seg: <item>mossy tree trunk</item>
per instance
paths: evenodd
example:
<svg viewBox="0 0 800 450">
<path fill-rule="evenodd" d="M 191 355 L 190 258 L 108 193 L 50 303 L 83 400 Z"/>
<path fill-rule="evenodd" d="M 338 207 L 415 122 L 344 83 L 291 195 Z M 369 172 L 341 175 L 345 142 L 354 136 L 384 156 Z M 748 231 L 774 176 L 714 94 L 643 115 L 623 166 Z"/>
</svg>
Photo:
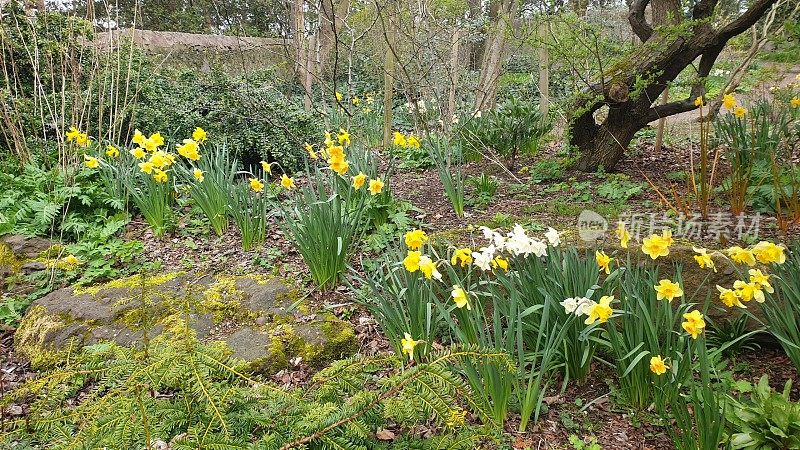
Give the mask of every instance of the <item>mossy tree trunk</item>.
<svg viewBox="0 0 800 450">
<path fill-rule="evenodd" d="M 730 39 L 754 25 L 777 0 L 757 0 L 737 18 L 720 27 L 713 27 L 712 17 L 719 0 L 698 0 L 691 10 L 691 18 L 682 18 L 677 25 L 654 28 L 645 20 L 645 9 L 651 0 L 636 0 L 630 6 L 629 21 L 633 30 L 643 43 L 626 58 L 601 73 L 599 80 L 584 90 L 574 101 L 569 128 L 570 143 L 582 152 L 576 168 L 585 171 L 595 171 L 601 166 L 612 171 L 623 156 L 635 133 L 651 122 L 661 118 L 695 109 L 694 98 L 704 94 L 702 81 L 710 72 L 719 54 Z M 688 98 L 656 105 L 663 91 L 688 66 L 699 58 L 697 79 Z M 599 124 L 594 116 L 603 106 L 608 106 L 608 114 Z M 654 4 L 672 0 L 653 0 Z"/>
</svg>

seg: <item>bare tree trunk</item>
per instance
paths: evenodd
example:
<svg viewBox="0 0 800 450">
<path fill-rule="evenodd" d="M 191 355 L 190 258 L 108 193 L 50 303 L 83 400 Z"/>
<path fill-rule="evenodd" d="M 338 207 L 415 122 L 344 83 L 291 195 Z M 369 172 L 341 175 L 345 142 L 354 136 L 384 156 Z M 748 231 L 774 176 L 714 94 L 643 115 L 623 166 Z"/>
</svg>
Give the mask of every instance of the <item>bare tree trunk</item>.
<svg viewBox="0 0 800 450">
<path fill-rule="evenodd" d="M 589 0 L 570 0 L 570 4 L 573 10 L 577 16 L 583 18 L 586 16 L 589 4 Z"/>
<path fill-rule="evenodd" d="M 384 109 L 383 118 L 383 143 L 385 148 L 389 148 L 392 142 L 392 117 L 396 63 L 394 55 L 395 37 L 394 25 L 392 22 L 392 16 L 389 12 L 385 33 L 386 32 L 387 47 L 385 56 L 384 73 L 384 94 L 383 105 Z"/>
<path fill-rule="evenodd" d="M 316 53 L 316 48 L 317 42 L 315 36 L 312 35 L 305 43 L 304 48 L 304 60 L 305 68 L 303 84 L 305 93 L 304 103 L 304 107 L 307 111 L 312 109 L 313 95 L 314 68 L 316 67 L 316 61 L 314 57 Z"/>
<path fill-rule="evenodd" d="M 336 59 L 334 53 L 337 53 L 338 40 L 338 35 L 342 27 L 342 23 L 346 15 L 349 8 L 350 0 L 322 0 L 320 10 L 319 18 L 318 41 L 319 46 L 318 65 L 316 73 L 322 75 L 333 56 L 334 62 Z"/>
<path fill-rule="evenodd" d="M 309 68 L 310 51 L 305 34 L 305 0 L 294 0 L 292 4 L 292 12 L 291 35 L 293 39 L 292 43 L 295 51 L 295 73 L 297 78 L 304 90 L 304 107 L 307 111 L 311 109 L 311 88 L 310 83 L 312 79 L 308 74 Z"/>
<path fill-rule="evenodd" d="M 451 84 L 448 97 L 448 102 L 447 111 L 444 119 L 445 125 L 448 130 L 456 110 L 456 93 L 458 88 L 460 68 L 459 65 L 460 39 L 460 29 L 456 28 L 452 35 L 451 44 L 450 74 Z"/>
<path fill-rule="evenodd" d="M 483 56 L 485 45 L 485 39 L 480 39 L 482 40 L 470 42 L 467 53 L 468 53 L 468 66 L 470 70 L 479 70 L 481 61 L 483 60 Z M 469 0 L 469 10 L 468 12 L 470 20 L 475 21 L 481 17 L 483 11 L 482 0 Z"/>
<path fill-rule="evenodd" d="M 539 26 L 539 33 L 541 41 L 538 53 L 539 59 L 538 63 L 539 73 L 539 87 L 538 85 L 540 96 L 539 105 L 539 109 L 542 115 L 547 116 L 549 113 L 549 67 L 550 63 L 549 58 L 549 52 L 545 40 L 548 35 L 549 22 L 545 21 Z"/>
<path fill-rule="evenodd" d="M 510 27 L 512 18 L 517 8 L 517 0 L 503 0 L 497 11 L 497 20 L 491 33 L 488 46 L 483 61 L 479 80 L 476 91 L 474 110 L 479 110 L 493 107 L 496 99 L 497 81 L 501 73 L 507 39 L 506 35 Z"/>
</svg>

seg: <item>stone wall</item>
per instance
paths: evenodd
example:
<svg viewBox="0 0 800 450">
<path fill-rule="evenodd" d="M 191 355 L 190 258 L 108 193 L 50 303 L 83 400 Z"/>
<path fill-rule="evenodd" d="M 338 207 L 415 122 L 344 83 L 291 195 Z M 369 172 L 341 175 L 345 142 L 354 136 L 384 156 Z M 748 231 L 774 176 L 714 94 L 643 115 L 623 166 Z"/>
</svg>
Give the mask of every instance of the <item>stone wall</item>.
<svg viewBox="0 0 800 450">
<path fill-rule="evenodd" d="M 130 40 L 147 54 L 155 57 L 157 62 L 169 67 L 185 67 L 208 71 L 213 67 L 219 67 L 230 73 L 239 73 L 272 67 L 277 68 L 279 72 L 286 73 L 292 70 L 290 57 L 292 49 L 291 42 L 284 39 L 200 34 L 126 29 L 97 33 L 95 42 L 98 47 L 106 49 L 116 48 L 126 40 Z"/>
</svg>

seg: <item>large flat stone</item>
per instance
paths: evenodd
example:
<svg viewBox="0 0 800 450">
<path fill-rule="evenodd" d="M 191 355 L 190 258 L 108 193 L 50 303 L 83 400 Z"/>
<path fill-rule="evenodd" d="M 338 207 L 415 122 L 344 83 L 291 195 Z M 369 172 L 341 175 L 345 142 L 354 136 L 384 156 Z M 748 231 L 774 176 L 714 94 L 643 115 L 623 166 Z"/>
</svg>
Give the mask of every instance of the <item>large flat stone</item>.
<svg viewBox="0 0 800 450">
<path fill-rule="evenodd" d="M 57 290 L 34 302 L 20 324 L 15 336 L 15 343 L 18 350 L 30 358 L 34 364 L 45 366 L 57 363 L 61 355 L 79 346 L 109 341 L 125 346 L 141 346 L 146 332 L 150 339 L 166 331 L 171 318 L 183 319 L 188 307 L 190 311 L 188 323 L 199 339 L 211 339 L 217 323 L 235 324 L 234 331 L 225 339 L 235 357 L 249 364 L 253 371 L 268 373 L 285 368 L 289 360 L 299 357 L 311 364 L 323 364 L 332 359 L 348 356 L 356 350 L 356 340 L 351 326 L 330 314 L 307 314 L 301 317 L 289 312 L 293 299 L 293 291 L 281 281 L 256 275 L 249 276 L 205 275 L 172 272 L 144 278 L 136 276 L 88 287 L 70 287 Z"/>
</svg>

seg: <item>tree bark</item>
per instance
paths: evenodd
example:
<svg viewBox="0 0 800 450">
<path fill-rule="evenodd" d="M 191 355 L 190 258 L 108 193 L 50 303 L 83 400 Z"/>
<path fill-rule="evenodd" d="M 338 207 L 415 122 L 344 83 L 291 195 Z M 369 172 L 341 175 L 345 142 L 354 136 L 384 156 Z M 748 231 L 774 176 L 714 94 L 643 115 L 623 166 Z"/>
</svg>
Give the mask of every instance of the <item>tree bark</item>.
<svg viewBox="0 0 800 450">
<path fill-rule="evenodd" d="M 392 13 L 387 10 L 388 19 L 385 26 L 385 34 L 387 47 L 385 56 L 384 71 L 383 128 L 383 142 L 384 148 L 389 148 L 392 143 L 392 126 L 393 122 L 392 118 L 394 95 L 394 88 L 396 65 L 394 54 L 395 36 L 394 25 L 392 21 Z"/>
<path fill-rule="evenodd" d="M 470 70 L 480 70 L 480 65 L 483 59 L 483 52 L 485 45 L 485 39 L 480 39 L 469 44 L 468 53 L 468 66 Z M 470 21 L 475 21 L 482 16 L 483 13 L 482 0 L 469 0 L 469 10 L 468 12 Z"/>
<path fill-rule="evenodd" d="M 539 33 L 541 41 L 538 52 L 539 83 L 538 87 L 540 96 L 539 103 L 539 107 L 540 113 L 544 116 L 549 115 L 549 68 L 550 64 L 549 57 L 549 52 L 545 40 L 548 35 L 549 22 L 545 21 L 539 25 Z"/>
<path fill-rule="evenodd" d="M 476 111 L 493 107 L 496 99 L 497 82 L 502 70 L 508 31 L 517 8 L 517 0 L 504 0 L 498 5 L 497 20 L 491 33 L 487 50 L 485 54 L 478 83 L 476 90 L 474 110 Z"/>
<path fill-rule="evenodd" d="M 319 53 L 316 73 L 319 75 L 325 73 L 327 65 L 331 62 L 332 57 L 336 60 L 335 56 L 338 51 L 338 34 L 342 27 L 342 23 L 347 13 L 350 4 L 349 0 L 322 0 L 320 7 L 318 34 Z"/>
<path fill-rule="evenodd" d="M 587 88 L 574 100 L 569 128 L 570 142 L 582 152 L 576 165 L 579 170 L 594 171 L 602 165 L 606 170 L 613 170 L 622 157 L 636 132 L 651 122 L 661 118 L 695 109 L 694 98 L 705 93 L 700 80 L 708 76 L 719 54 L 730 39 L 751 27 L 778 0 L 757 0 L 736 19 L 716 29 L 710 21 L 718 0 L 697 0 L 692 10 L 692 23 L 688 33 L 674 33 L 652 28 L 644 18 L 644 11 L 650 0 L 636 0 L 631 4 L 629 19 L 633 30 L 645 43 L 620 62 L 605 71 L 598 81 Z M 697 71 L 698 82 L 692 87 L 690 95 L 686 99 L 654 105 L 669 83 L 698 58 Z M 609 114 L 602 123 L 597 123 L 594 115 L 603 106 L 609 107 Z M 652 80 L 645 86 L 630 94 L 639 79 Z"/>
</svg>

